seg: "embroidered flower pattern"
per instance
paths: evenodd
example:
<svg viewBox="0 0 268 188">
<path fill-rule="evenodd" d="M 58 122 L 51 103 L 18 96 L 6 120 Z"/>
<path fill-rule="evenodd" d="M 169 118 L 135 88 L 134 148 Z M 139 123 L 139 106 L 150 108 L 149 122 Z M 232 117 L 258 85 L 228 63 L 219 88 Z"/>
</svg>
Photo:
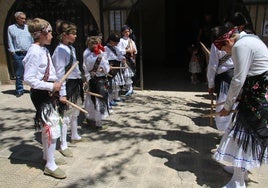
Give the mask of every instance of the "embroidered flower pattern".
<svg viewBox="0 0 268 188">
<path fill-rule="evenodd" d="M 266 92 L 265 95 L 266 101 L 268 101 L 268 92 Z"/>
<path fill-rule="evenodd" d="M 259 88 L 259 84 L 257 83 L 253 85 L 253 89 L 255 90 Z"/>
<path fill-rule="evenodd" d="M 242 100 L 245 104 L 245 106 L 247 110 L 252 112 L 257 119 L 264 121 L 268 120 L 268 117 L 264 116 L 263 113 L 268 113 L 268 80 L 264 77 L 252 78 L 253 79 L 248 79 L 245 83 L 244 87 L 243 88 L 243 93 Z M 268 127 L 268 123 L 264 123 L 267 124 Z"/>
</svg>

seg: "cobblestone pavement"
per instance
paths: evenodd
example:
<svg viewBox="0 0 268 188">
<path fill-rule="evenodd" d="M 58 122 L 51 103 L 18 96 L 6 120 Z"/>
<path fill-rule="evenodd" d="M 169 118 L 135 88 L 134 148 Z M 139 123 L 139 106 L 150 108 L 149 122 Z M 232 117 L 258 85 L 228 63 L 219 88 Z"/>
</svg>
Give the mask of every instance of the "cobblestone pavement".
<svg viewBox="0 0 268 188">
<path fill-rule="evenodd" d="M 69 144 L 74 154 L 74 158 L 66 158 L 67 164 L 60 167 L 67 173 L 67 178 L 63 180 L 58 180 L 43 174 L 42 153 L 40 141 L 40 133 L 35 133 L 33 127 L 33 119 L 35 111 L 27 92 L 21 98 L 16 98 L 13 93 L 14 85 L 0 85 L 0 110 L 1 114 L 0 121 L 0 183 L 1 187 L 10 188 L 18 187 L 23 188 L 85 188 L 163 188 L 216 187 L 221 187 L 228 182 L 231 176 L 223 171 L 222 166 L 212 158 L 213 152 L 220 140 L 221 135 L 214 126 L 210 126 L 209 118 L 200 118 L 200 114 L 209 113 L 209 100 L 207 94 L 203 91 L 170 91 L 148 90 L 136 91 L 131 97 L 127 98 L 117 106 L 113 108 L 113 114 L 103 122 L 109 128 L 98 132 L 83 123 L 83 113 L 80 117 L 80 134 L 90 140 L 84 143 Z M 248 188 L 262 188 L 267 186 L 267 165 L 251 172 L 249 177 Z M 56 157 L 62 157 L 57 150 Z M 186 82 L 185 87 L 190 87 Z M 25 91 L 30 91 L 28 86 Z"/>
</svg>

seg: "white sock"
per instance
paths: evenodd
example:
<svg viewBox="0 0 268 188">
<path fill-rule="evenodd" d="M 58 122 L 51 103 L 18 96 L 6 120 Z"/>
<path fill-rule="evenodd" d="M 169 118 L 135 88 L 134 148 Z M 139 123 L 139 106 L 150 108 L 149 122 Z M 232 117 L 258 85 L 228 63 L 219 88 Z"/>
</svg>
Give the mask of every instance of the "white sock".
<svg viewBox="0 0 268 188">
<path fill-rule="evenodd" d="M 56 141 L 57 141 L 56 139 L 52 139 L 50 144 L 48 148 L 47 146 L 47 161 L 45 166 L 49 169 L 53 171 L 57 169 L 58 167 L 55 162 L 55 158 L 54 158 L 56 147 Z M 47 136 L 45 141 L 47 142 Z"/>
<path fill-rule="evenodd" d="M 134 86 L 130 85 L 128 86 L 130 91 L 133 91 L 133 87 Z"/>
<path fill-rule="evenodd" d="M 224 166 L 223 168 L 227 173 L 232 174 L 234 173 L 234 167 L 232 166 Z"/>
<path fill-rule="evenodd" d="M 71 123 L 71 139 L 77 140 L 81 139 L 81 136 L 79 136 L 78 131 L 78 123 L 77 116 L 72 116 Z"/>
<path fill-rule="evenodd" d="M 61 138 L 60 149 L 63 150 L 64 150 L 68 147 L 67 142 L 67 130 L 68 128 L 66 123 L 63 123 L 62 125 L 61 134 Z"/>
<path fill-rule="evenodd" d="M 223 168 L 227 173 L 232 174 L 234 173 L 234 167 L 232 166 L 224 166 Z M 245 181 L 249 181 L 248 173 L 247 169 L 244 174 L 244 179 Z"/>
<path fill-rule="evenodd" d="M 48 143 L 46 139 L 46 135 L 44 129 L 44 127 L 41 134 L 41 135 L 43 150 L 43 159 L 46 160 L 47 160 L 47 153 Z"/>
<path fill-rule="evenodd" d="M 228 184 L 223 187 L 224 188 L 246 188 L 245 182 L 244 178 L 246 170 L 238 167 L 234 167 L 234 171 L 233 175 L 231 179 L 228 183 Z"/>
<path fill-rule="evenodd" d="M 248 174 L 249 174 L 247 170 L 246 171 L 244 175 L 244 180 L 247 182 L 250 180 L 248 176 Z"/>
<path fill-rule="evenodd" d="M 119 92 L 118 91 L 114 91 L 113 94 L 113 99 L 118 99 L 119 97 L 119 93 L 118 95 Z"/>
</svg>

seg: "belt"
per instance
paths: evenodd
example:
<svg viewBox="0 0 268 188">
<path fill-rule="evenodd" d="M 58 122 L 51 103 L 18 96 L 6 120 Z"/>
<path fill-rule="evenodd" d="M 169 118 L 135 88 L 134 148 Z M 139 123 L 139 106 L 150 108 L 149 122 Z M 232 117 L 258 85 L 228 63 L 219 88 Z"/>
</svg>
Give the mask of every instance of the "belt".
<svg viewBox="0 0 268 188">
<path fill-rule="evenodd" d="M 18 55 L 26 55 L 27 51 L 16 51 L 15 53 Z"/>
</svg>

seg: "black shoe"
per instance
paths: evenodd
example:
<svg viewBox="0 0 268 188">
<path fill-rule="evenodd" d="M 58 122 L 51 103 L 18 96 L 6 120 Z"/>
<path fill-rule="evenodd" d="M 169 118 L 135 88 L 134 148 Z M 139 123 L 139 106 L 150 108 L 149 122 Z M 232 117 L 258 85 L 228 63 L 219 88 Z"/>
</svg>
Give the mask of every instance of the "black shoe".
<svg viewBox="0 0 268 188">
<path fill-rule="evenodd" d="M 83 123 L 89 126 L 93 127 L 97 124 L 96 123 L 94 120 L 86 119 L 85 120 Z"/>
<path fill-rule="evenodd" d="M 110 104 L 110 106 L 117 106 L 118 105 L 116 101 L 111 101 Z"/>
<path fill-rule="evenodd" d="M 120 99 L 116 99 L 113 101 L 118 102 L 125 102 L 125 100 L 121 98 Z"/>
<path fill-rule="evenodd" d="M 98 131 L 106 130 L 108 127 L 107 125 L 103 125 L 101 126 L 95 126 L 95 130 Z"/>
</svg>

